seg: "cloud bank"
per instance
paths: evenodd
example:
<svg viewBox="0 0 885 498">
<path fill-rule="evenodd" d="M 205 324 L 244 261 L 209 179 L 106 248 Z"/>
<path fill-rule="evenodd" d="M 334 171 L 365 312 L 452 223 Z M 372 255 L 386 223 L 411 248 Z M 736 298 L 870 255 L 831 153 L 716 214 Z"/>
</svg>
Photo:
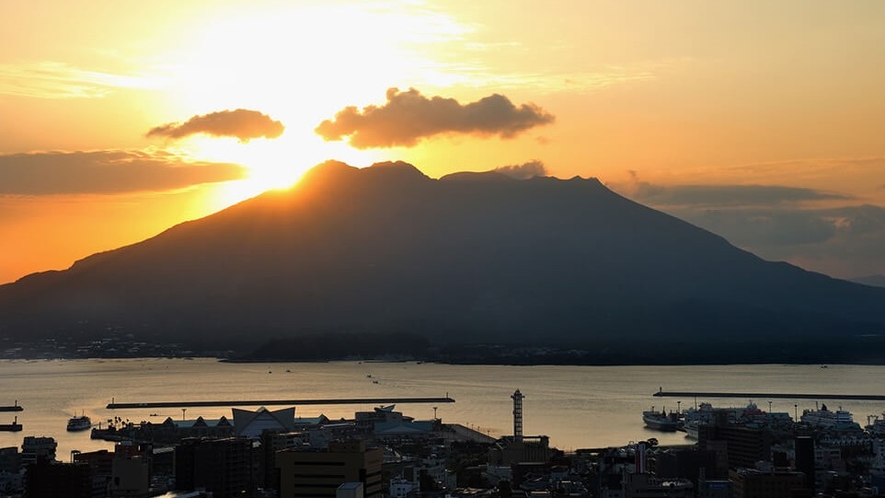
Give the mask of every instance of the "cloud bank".
<svg viewBox="0 0 885 498">
<path fill-rule="evenodd" d="M 852 197 L 813 189 L 783 186 L 749 185 L 693 185 L 657 186 L 639 182 L 632 194 L 636 200 L 659 206 L 673 206 L 688 205 L 712 207 L 737 206 L 765 206 L 791 204 L 809 201 L 838 200 L 848 200 Z"/>
<path fill-rule="evenodd" d="M 786 261 L 804 268 L 842 278 L 885 273 L 885 207 L 857 203 L 857 199 L 844 195 L 812 189 L 781 186 L 745 185 L 657 185 L 638 181 L 634 174 L 634 183 L 613 188 L 630 198 L 724 237 L 733 244 L 770 261 Z"/>
<path fill-rule="evenodd" d="M 154 152 L 123 150 L 105 150 L 86 152 L 49 152 L 0 155 L 0 195 L 112 194 L 143 191 L 154 191 L 184 188 L 200 184 L 221 182 L 241 179 L 247 177 L 247 169 L 241 166 L 227 163 L 189 162 L 178 156 L 165 152 Z"/>
<path fill-rule="evenodd" d="M 170 123 L 153 128 L 146 133 L 149 138 L 154 136 L 178 139 L 197 134 L 205 134 L 217 137 L 234 137 L 243 142 L 262 137 L 271 139 L 279 137 L 284 131 L 283 124 L 258 111 L 245 109 L 219 111 L 207 114 L 194 116 L 184 123 Z"/>
<path fill-rule="evenodd" d="M 354 106 L 347 107 L 337 113 L 334 119 L 323 121 L 314 131 L 327 141 L 342 140 L 349 136 L 349 145 L 360 149 L 405 146 L 413 146 L 423 139 L 438 135 L 455 133 L 482 136 L 496 135 L 506 139 L 537 126 L 554 122 L 554 116 L 534 104 L 514 105 L 506 96 L 494 94 L 471 103 L 462 104 L 454 99 L 436 96 L 428 98 L 413 88 L 401 93 L 396 87 L 386 91 L 387 103 L 382 106 L 368 106 L 360 110 Z"/>
</svg>

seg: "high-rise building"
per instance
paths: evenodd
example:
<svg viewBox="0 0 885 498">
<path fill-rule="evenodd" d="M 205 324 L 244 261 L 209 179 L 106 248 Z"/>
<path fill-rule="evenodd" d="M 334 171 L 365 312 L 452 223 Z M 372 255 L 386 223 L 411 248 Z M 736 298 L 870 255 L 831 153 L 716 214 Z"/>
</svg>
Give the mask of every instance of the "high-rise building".
<svg viewBox="0 0 885 498">
<path fill-rule="evenodd" d="M 743 469 L 731 470 L 729 478 L 732 484 L 732 498 L 776 498 L 806 496 L 810 497 L 811 493 L 806 487 L 805 476 L 802 472 L 783 471 L 765 472 L 753 469 Z"/>
<path fill-rule="evenodd" d="M 25 467 L 30 464 L 40 461 L 54 462 L 56 459 L 56 452 L 57 444 L 54 438 L 50 437 L 44 437 L 26 436 L 23 441 L 21 459 L 21 465 Z"/>
<path fill-rule="evenodd" d="M 247 496 L 252 490 L 252 469 L 253 441 L 247 438 L 227 438 L 225 439 L 186 439 L 175 449 L 175 465 L 176 489 L 183 491 L 193 491 L 199 488 L 203 488 L 217 498 Z"/>
<path fill-rule="evenodd" d="M 729 425 L 709 424 L 700 426 L 698 436 L 698 448 L 702 450 L 708 450 L 717 452 L 717 464 L 721 465 L 725 463 L 725 468 L 753 468 L 758 461 L 769 461 L 771 457 L 771 433 L 760 428 L 752 428 Z M 726 462 L 721 462 L 719 457 L 722 453 L 723 449 L 726 457 Z"/>
<path fill-rule="evenodd" d="M 381 471 L 383 459 L 383 451 L 377 448 L 367 448 L 364 441 L 332 442 L 325 450 L 300 450 L 294 449 L 281 451 L 275 454 L 275 465 L 279 470 L 280 480 L 278 488 L 280 498 L 316 497 L 335 497 L 339 487 L 346 482 L 361 482 L 363 486 L 363 494 L 365 498 L 381 497 L 382 491 Z"/>
<path fill-rule="evenodd" d="M 814 490 L 815 486 L 815 445 L 813 437 L 805 435 L 801 435 L 796 437 L 794 441 L 795 459 L 794 466 L 796 471 L 803 473 L 806 477 L 806 482 L 809 488 Z"/>
<path fill-rule="evenodd" d="M 44 459 L 39 459 L 35 462 L 27 465 L 25 475 L 24 496 L 44 498 L 92 498 L 94 491 L 91 467 L 85 463 L 54 463 Z"/>
</svg>

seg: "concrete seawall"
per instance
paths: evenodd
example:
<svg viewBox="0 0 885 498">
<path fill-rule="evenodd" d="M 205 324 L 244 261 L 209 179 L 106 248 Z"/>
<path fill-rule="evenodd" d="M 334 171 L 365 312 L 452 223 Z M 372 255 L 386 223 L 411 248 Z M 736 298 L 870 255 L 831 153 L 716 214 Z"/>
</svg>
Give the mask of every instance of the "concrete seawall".
<svg viewBox="0 0 885 498">
<path fill-rule="evenodd" d="M 264 400 L 245 400 L 179 401 L 143 402 L 130 402 L 120 403 L 113 401 L 106 406 L 107 409 L 170 408 L 245 406 L 318 405 L 363 404 L 380 404 L 384 405 L 395 404 L 424 403 L 455 403 L 454 398 L 447 397 L 416 397 L 394 398 L 351 398 L 317 399 Z"/>
<path fill-rule="evenodd" d="M 881 401 L 885 400 L 885 395 L 830 394 L 808 393 L 746 393 L 724 392 L 686 391 L 666 391 L 660 390 L 652 395 L 658 397 L 691 397 L 714 398 L 739 398 L 762 399 L 804 399 L 827 400 L 858 400 Z"/>
</svg>

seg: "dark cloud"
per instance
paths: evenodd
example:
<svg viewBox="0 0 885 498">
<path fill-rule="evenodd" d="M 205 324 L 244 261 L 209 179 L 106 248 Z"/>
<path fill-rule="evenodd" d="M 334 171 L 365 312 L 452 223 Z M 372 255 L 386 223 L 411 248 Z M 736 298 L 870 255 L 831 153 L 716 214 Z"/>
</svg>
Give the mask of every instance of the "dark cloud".
<svg viewBox="0 0 885 498">
<path fill-rule="evenodd" d="M 661 206 L 678 206 L 685 205 L 715 207 L 730 206 L 770 206 L 791 204 L 810 201 L 837 200 L 848 200 L 852 197 L 839 194 L 812 189 L 781 186 L 747 185 L 689 185 L 663 186 L 637 182 L 632 188 L 632 197 L 636 200 L 644 203 Z"/>
<path fill-rule="evenodd" d="M 633 199 L 724 237 L 733 244 L 770 261 L 786 261 L 804 268 L 842 278 L 885 273 L 885 208 L 873 205 L 855 205 L 853 197 L 810 189 L 779 186 L 700 186 L 694 185 L 664 186 L 641 182 L 633 172 L 633 183 L 612 187 Z"/>
<path fill-rule="evenodd" d="M 413 88 L 404 93 L 393 87 L 387 91 L 387 103 L 382 106 L 369 106 L 360 110 L 351 105 L 338 112 L 333 120 L 323 121 L 314 131 L 326 140 L 342 140 L 347 136 L 351 146 L 361 149 L 379 147 L 412 146 L 422 139 L 441 134 L 456 133 L 484 136 L 497 135 L 503 138 L 511 138 L 531 128 L 553 122 L 555 117 L 534 104 L 524 104 L 517 107 L 504 95 L 494 94 L 474 102 L 462 105 L 454 99 L 436 96 L 429 99 Z"/>
<path fill-rule="evenodd" d="M 153 128 L 147 133 L 147 137 L 158 136 L 177 139 L 201 133 L 217 137 L 234 137 L 244 142 L 257 138 L 277 138 L 283 133 L 284 127 L 281 122 L 274 120 L 259 111 L 242 109 L 226 110 L 193 117 L 183 123 L 171 123 Z"/>
<path fill-rule="evenodd" d="M 105 150 L 86 152 L 49 152 L 0 155 L 0 195 L 104 194 L 175 189 L 201 184 L 237 180 L 247 176 L 247 170 L 242 166 L 226 163 L 188 162 L 170 153 L 123 150 Z"/>
<path fill-rule="evenodd" d="M 723 236 L 736 245 L 746 248 L 767 248 L 793 246 L 823 243 L 833 238 L 840 229 L 833 218 L 818 210 L 778 209 L 695 209 L 684 208 L 667 211 L 691 223 Z"/>
<path fill-rule="evenodd" d="M 516 179 L 527 179 L 538 176 L 547 176 L 547 172 L 544 163 L 538 160 L 534 160 L 529 162 L 518 165 L 509 165 L 498 167 L 494 171 Z"/>
<path fill-rule="evenodd" d="M 885 273 L 885 207 L 862 205 L 819 209 L 800 209 L 788 206 L 763 209 L 732 208 L 712 209 L 698 207 L 660 208 L 665 211 L 688 222 L 722 236 L 735 245 L 770 261 L 787 261 L 807 269 L 842 278 Z"/>
</svg>

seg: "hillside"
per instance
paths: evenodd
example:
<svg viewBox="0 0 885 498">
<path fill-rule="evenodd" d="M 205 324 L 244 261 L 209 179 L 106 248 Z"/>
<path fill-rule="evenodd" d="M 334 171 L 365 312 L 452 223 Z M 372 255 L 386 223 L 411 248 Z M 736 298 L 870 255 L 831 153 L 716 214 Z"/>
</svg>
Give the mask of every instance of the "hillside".
<svg viewBox="0 0 885 498">
<path fill-rule="evenodd" d="M 760 355 L 759 344 L 778 344 L 788 358 L 793 345 L 855 344 L 885 331 L 885 290 L 838 280 L 781 263 L 766 262 L 701 229 L 618 196 L 593 178 L 515 180 L 495 173 L 451 175 L 435 181 L 405 163 L 382 163 L 363 170 L 329 161 L 314 168 L 292 190 L 266 193 L 205 218 L 178 225 L 147 241 L 85 258 L 66 271 L 34 274 L 0 288 L 0 328 L 4 337 L 34 339 L 47 336 L 98 337 L 110 330 L 122 330 L 148 341 L 174 340 L 202 347 L 220 343 L 246 351 L 272 338 L 288 339 L 326 333 L 415 333 L 437 346 L 490 343 L 583 348 L 602 358 L 605 350 L 651 357 L 710 354 L 731 343 Z M 885 354 L 859 345 L 857 361 L 885 361 Z"/>
</svg>

